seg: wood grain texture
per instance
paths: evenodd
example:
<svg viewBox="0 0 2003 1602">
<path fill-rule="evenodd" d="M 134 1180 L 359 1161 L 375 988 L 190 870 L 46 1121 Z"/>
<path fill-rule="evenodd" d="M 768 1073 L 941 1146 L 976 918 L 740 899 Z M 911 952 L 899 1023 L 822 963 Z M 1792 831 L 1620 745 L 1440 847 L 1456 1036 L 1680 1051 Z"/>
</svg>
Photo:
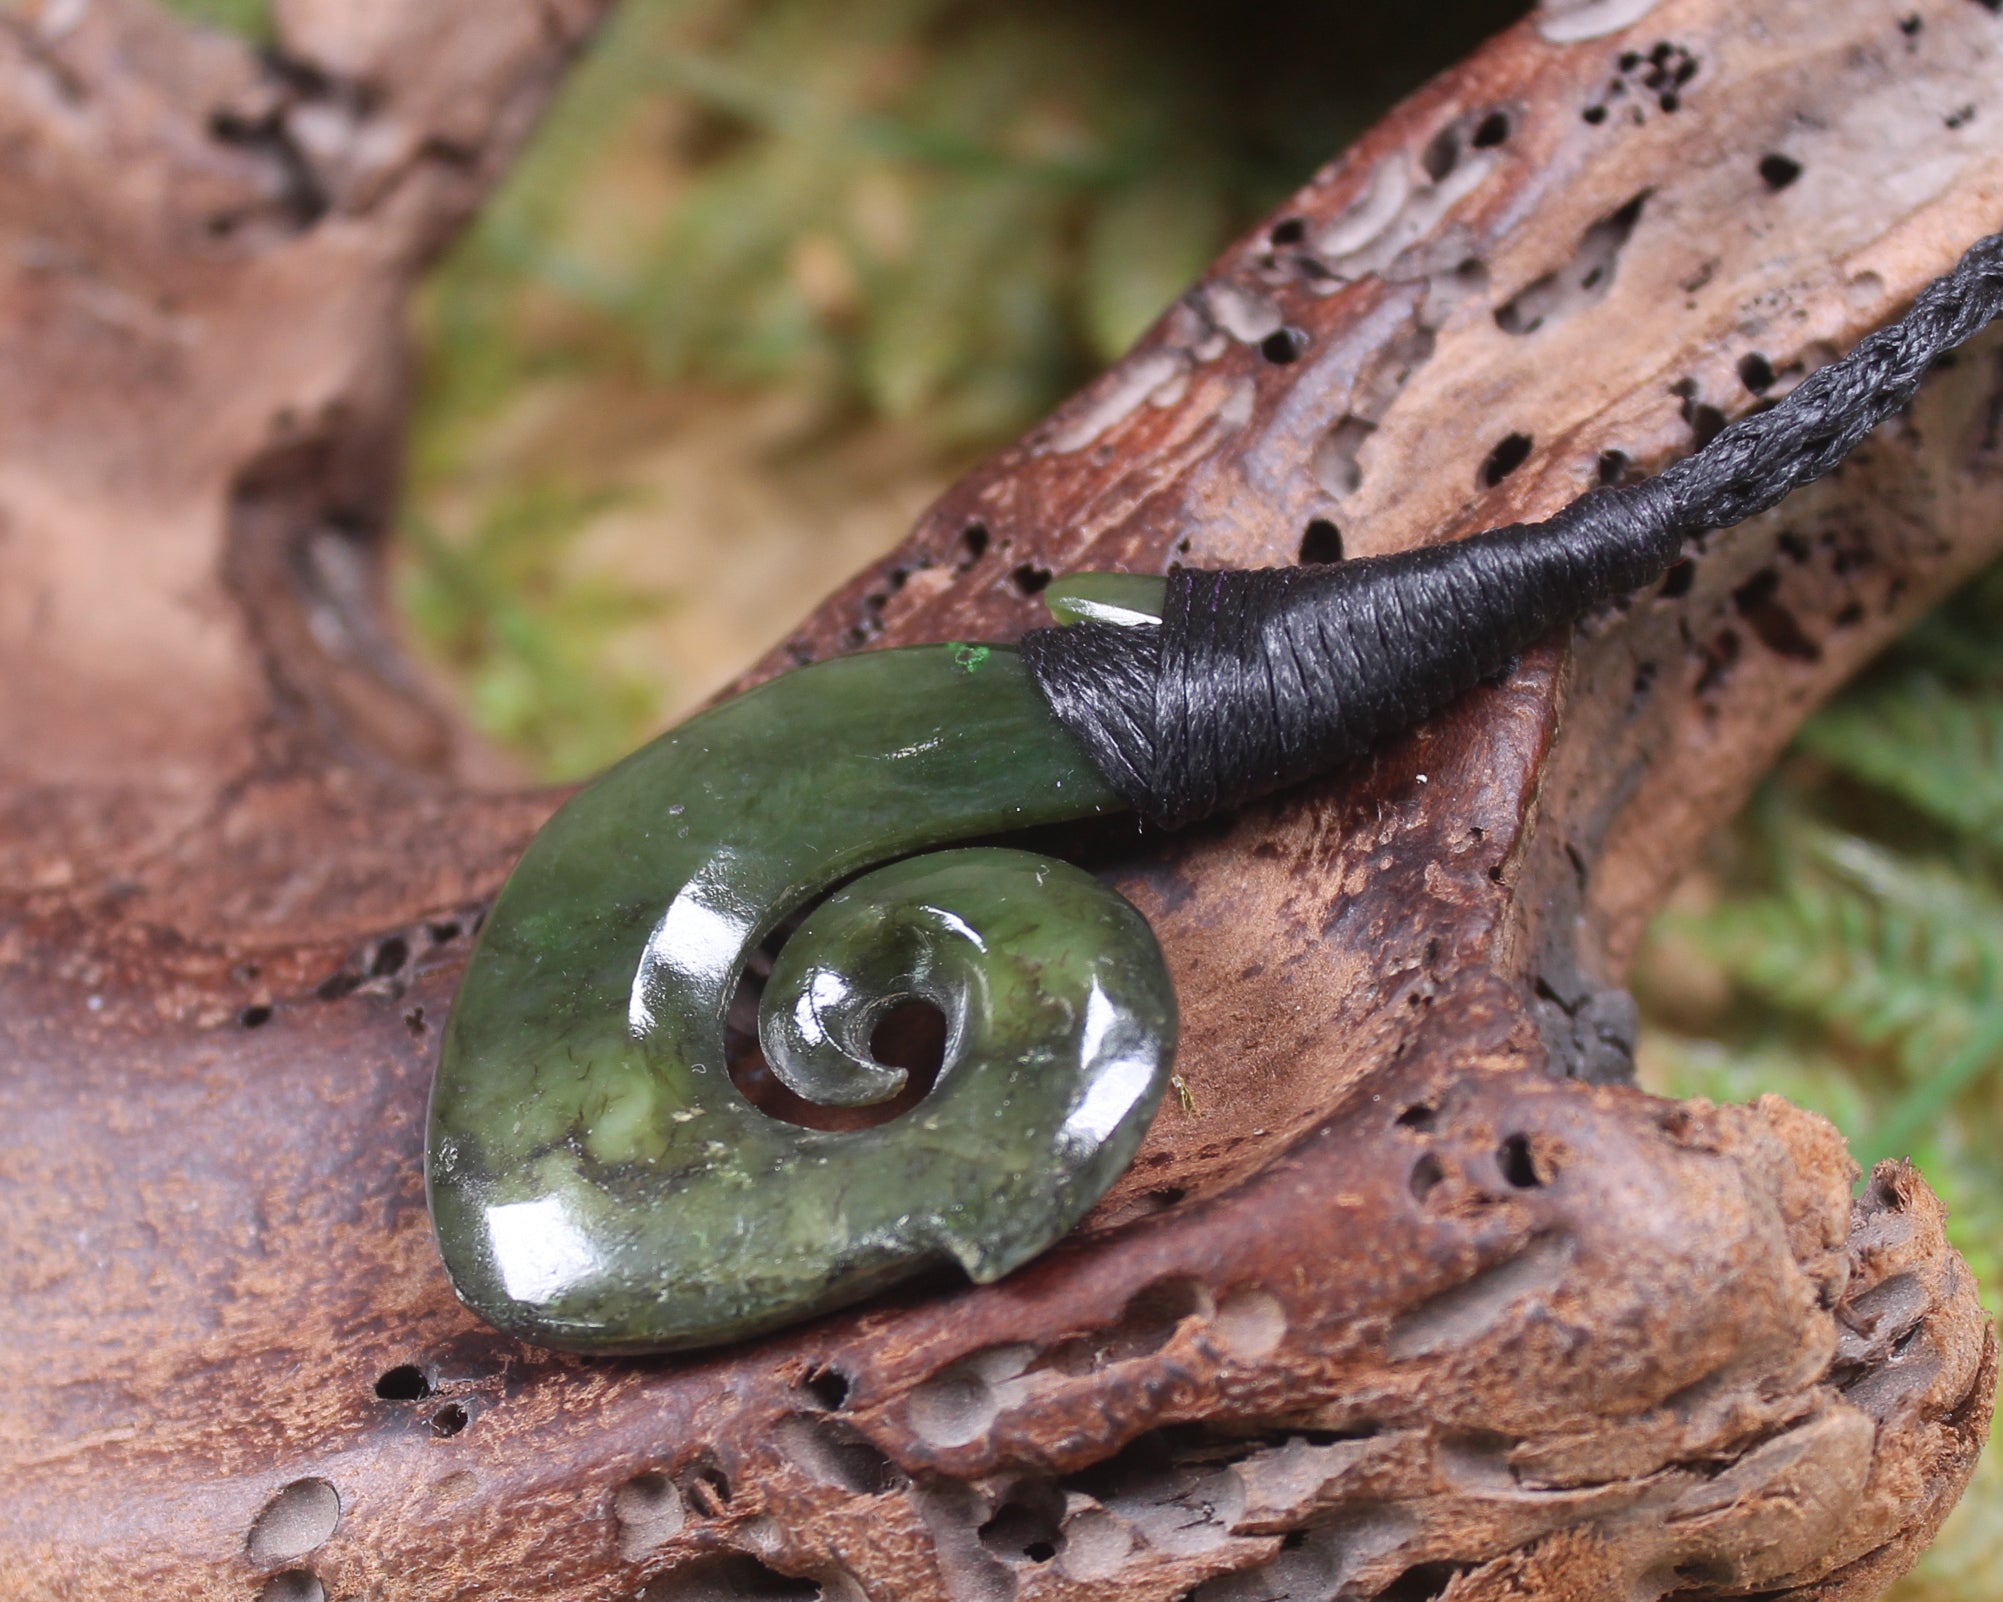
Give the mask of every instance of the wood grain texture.
<svg viewBox="0 0 2003 1602">
<path fill-rule="evenodd" d="M 1070 1242 L 997 1286 L 932 1285 L 755 1345 L 697 1359 L 596 1362 L 531 1351 L 485 1330 L 454 1303 L 427 1233 L 420 1178 L 423 1103 L 438 1026 L 482 904 L 554 797 L 481 791 L 479 757 L 399 665 L 376 606 L 408 367 L 400 311 L 416 273 L 492 184 L 596 6 L 295 0 L 280 5 L 280 68 L 170 26 L 140 0 L 95 0 L 0 19 L 0 683 L 0 1164 L 9 1250 L 0 1263 L 0 1573 L 22 1599 L 405 1598 L 1099 1602 L 1873 1595 L 1914 1558 L 1962 1488 L 1988 1428 L 1996 1346 L 1922 1179 L 1889 1164 L 1852 1200 L 1853 1165 L 1829 1126 L 1782 1103 L 1674 1106 L 1624 1086 L 1632 1007 L 1615 987 L 1648 910 L 1817 699 L 2003 542 L 2003 342 L 1973 346 L 1834 478 L 1699 549 L 1660 591 L 1598 617 L 1351 773 L 1174 839 L 1095 829 L 1062 842 L 1132 897 L 1158 929 L 1183 997 L 1189 1106 L 1165 1109 L 1132 1171 Z M 1600 475 L 1652 470 L 1882 321 L 2003 215 L 2003 18 L 1973 0 L 1591 0 L 1538 13 L 1405 103 L 1223 260 L 1115 370 L 944 498 L 895 554 L 830 600 L 761 671 L 875 643 L 1016 635 L 1053 570 L 1290 562 L 1331 523 L 1352 555 L 1548 513 Z"/>
</svg>

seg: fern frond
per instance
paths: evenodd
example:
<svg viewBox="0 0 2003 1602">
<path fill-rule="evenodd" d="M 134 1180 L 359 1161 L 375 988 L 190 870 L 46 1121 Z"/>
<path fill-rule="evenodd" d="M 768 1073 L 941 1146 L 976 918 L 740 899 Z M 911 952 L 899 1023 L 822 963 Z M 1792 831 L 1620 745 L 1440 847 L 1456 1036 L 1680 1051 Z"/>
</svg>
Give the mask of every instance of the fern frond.
<svg viewBox="0 0 2003 1602">
<path fill-rule="evenodd" d="M 1916 669 L 1839 702 L 1809 721 L 1799 735 L 1801 745 L 1846 773 L 1907 802 L 1954 833 L 1967 836 L 1991 852 L 2003 854 L 2003 696 L 1992 690 L 1955 690 L 1932 670 Z"/>
<path fill-rule="evenodd" d="M 1795 822 L 1780 886 L 1769 895 L 1731 899 L 1709 914 L 1675 920 L 1675 927 L 1733 974 L 1741 986 L 1785 1015 L 1889 1055 L 1911 1081 L 1925 1081 L 1973 1036 L 1976 1019 L 2003 998 L 2003 895 L 1939 865 L 1911 860 L 1857 837 L 1802 818 Z"/>
</svg>

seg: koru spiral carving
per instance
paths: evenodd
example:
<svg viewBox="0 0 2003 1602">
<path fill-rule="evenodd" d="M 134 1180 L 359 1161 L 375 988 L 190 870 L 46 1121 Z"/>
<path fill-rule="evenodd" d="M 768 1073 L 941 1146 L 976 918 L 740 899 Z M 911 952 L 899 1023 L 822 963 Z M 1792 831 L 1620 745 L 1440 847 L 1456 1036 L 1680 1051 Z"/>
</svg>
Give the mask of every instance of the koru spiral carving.
<svg viewBox="0 0 2003 1602">
<path fill-rule="evenodd" d="M 954 643 L 874 652 L 802 668 L 698 716 L 628 758 L 566 804 L 524 853 L 483 928 L 448 1025 L 431 1103 L 427 1182 L 437 1240 L 460 1297 L 494 1325 L 539 1344 L 599 1352 L 673 1350 L 748 1336 L 853 1300 L 941 1260 L 992 1280 L 1036 1255 L 1074 1224 L 1132 1158 L 1169 1076 L 1178 1022 L 1173 987 L 1148 925 L 1128 903 L 1077 867 L 1017 850 L 942 846 L 1128 808 L 1171 828 L 1344 763 L 1498 672 L 1550 630 L 1660 577 L 1692 535 L 1742 522 L 1838 464 L 1871 428 L 1910 399 L 1931 363 L 2003 312 L 2003 236 L 1991 236 L 1921 295 L 1906 316 L 1650 481 L 1591 491 L 1550 519 L 1418 550 L 1313 569 L 1078 576 L 1046 592 L 1061 626 L 1031 632 L 1019 648 Z M 725 1014 L 760 943 L 811 907 L 773 964 L 758 1032 L 771 1069 L 792 1091 L 822 1105 L 871 1105 L 898 1093 L 905 1075 L 871 1059 L 875 1023 L 900 1000 L 929 1001 L 948 1019 L 944 1062 L 930 1095 L 894 1121 L 844 1132 L 798 1127 L 753 1108 L 726 1073 Z"/>
</svg>

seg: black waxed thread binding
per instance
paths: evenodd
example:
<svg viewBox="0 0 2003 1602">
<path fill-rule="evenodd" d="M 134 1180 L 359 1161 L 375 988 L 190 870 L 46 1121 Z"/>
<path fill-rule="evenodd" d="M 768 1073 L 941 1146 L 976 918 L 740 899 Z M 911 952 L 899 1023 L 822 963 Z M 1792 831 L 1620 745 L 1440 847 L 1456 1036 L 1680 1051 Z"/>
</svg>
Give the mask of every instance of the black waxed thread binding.
<svg viewBox="0 0 2003 1602">
<path fill-rule="evenodd" d="M 1923 290 L 1907 314 L 1807 378 L 1775 407 L 1732 423 L 1700 450 L 1640 484 L 1591 490 L 1545 521 L 1489 530 L 1456 542 L 1328 566 L 1223 572 L 1184 570 L 1172 574 L 1159 627 L 1088 623 L 1032 631 L 1021 641 L 1024 658 L 1045 699 L 1119 794 L 1152 823 L 1174 828 L 1353 760 L 1501 670 L 1554 627 L 1661 577 L 1693 535 L 1743 522 L 1836 467 L 1877 424 L 1908 403 L 1931 365 L 2003 313 L 2003 234 L 1976 243 L 1952 271 Z"/>
</svg>

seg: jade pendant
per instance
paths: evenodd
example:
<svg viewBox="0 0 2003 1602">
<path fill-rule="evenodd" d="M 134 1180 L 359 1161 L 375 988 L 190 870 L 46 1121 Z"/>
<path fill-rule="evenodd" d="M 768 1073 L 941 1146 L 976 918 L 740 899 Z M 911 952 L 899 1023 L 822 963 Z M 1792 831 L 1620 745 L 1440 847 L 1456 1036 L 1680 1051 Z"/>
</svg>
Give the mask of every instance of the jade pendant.
<svg viewBox="0 0 2003 1602">
<path fill-rule="evenodd" d="M 662 1351 L 740 1339 L 846 1303 L 942 1261 L 988 1281 L 1029 1260 L 1072 1226 L 1128 1163 L 1163 1095 L 1176 1036 L 1175 996 L 1151 930 L 1130 904 L 1075 866 L 1012 849 L 935 847 L 1120 809 L 1121 803 L 1044 704 L 1016 653 L 1004 647 L 941 645 L 876 652 L 805 667 L 704 713 L 646 746 L 571 799 L 528 847 L 482 929 L 446 1031 L 430 1109 L 426 1180 L 437 1241 L 460 1298 L 491 1324 L 536 1344 L 595 1352 Z M 916 998 L 946 1017 L 945 1058 L 931 1093 L 893 1121 L 842 1132 L 804 1128 L 758 1111 L 731 1082 L 724 1020 L 754 951 L 785 921 L 812 906 L 777 956 L 761 1001 L 759 1038 L 774 1075 L 811 1102 L 859 1106 L 894 1096 L 905 1077 L 870 1058 L 872 1029 L 891 1007 Z"/>
</svg>

